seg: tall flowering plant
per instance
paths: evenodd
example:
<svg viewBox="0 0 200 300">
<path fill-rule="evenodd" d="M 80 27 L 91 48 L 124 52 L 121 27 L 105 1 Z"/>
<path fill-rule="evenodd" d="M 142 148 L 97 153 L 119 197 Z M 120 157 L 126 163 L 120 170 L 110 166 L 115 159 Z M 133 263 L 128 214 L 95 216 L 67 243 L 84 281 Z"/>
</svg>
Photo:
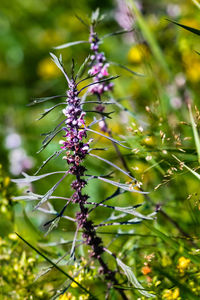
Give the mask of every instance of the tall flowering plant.
<svg viewBox="0 0 200 300">
<path fill-rule="evenodd" d="M 74 61 L 73 64 L 71 78 L 66 72 L 63 65 L 62 60 L 51 53 L 52 59 L 65 77 L 68 85 L 68 89 L 66 95 L 61 95 L 37 99 L 31 104 L 35 104 L 57 98 L 66 98 L 64 102 L 61 102 L 48 109 L 47 108 L 40 118 L 44 117 L 56 107 L 64 105 L 65 107 L 62 111 L 64 118 L 44 139 L 41 150 L 47 147 L 53 138 L 61 132 L 63 133 L 60 143 L 60 149 L 51 155 L 41 166 L 34 176 L 29 176 L 23 172 L 24 178 L 12 180 L 17 183 L 30 183 L 55 174 L 63 174 L 59 180 L 46 194 L 42 195 L 31 193 L 17 198 L 18 200 L 29 199 L 38 201 L 34 208 L 47 214 L 53 214 L 56 216 L 46 223 L 49 227 L 48 232 L 56 226 L 61 218 L 66 218 L 77 225 L 73 240 L 70 255 L 72 262 L 75 255 L 76 249 L 79 245 L 77 240 L 77 236 L 81 231 L 82 235 L 82 243 L 90 247 L 90 259 L 95 259 L 99 266 L 98 272 L 104 275 L 107 282 L 108 287 L 112 286 L 120 295 L 122 299 L 128 299 L 125 291 L 121 285 L 123 278 L 123 272 L 127 277 L 128 281 L 135 286 L 141 294 L 147 297 L 155 297 L 144 289 L 136 278 L 131 268 L 123 263 L 115 254 L 110 251 L 108 246 L 104 245 L 102 239 L 98 236 L 97 229 L 100 226 L 119 225 L 127 225 L 139 223 L 143 220 L 153 220 L 156 212 L 146 215 L 141 214 L 136 209 L 139 205 L 126 207 L 112 206 L 104 203 L 125 192 L 146 193 L 136 189 L 136 180 L 130 173 L 104 158 L 93 153 L 95 149 L 91 145 L 94 139 L 88 138 L 88 133 L 97 134 L 106 138 L 119 147 L 129 148 L 125 146 L 123 141 L 119 141 L 108 135 L 106 135 L 101 131 L 108 131 L 105 122 L 106 118 L 110 117 L 109 114 L 104 112 L 104 105 L 110 104 L 101 99 L 102 93 L 112 89 L 113 85 L 111 81 L 118 77 L 114 76 L 109 77 L 108 69 L 109 65 L 105 61 L 105 57 L 103 53 L 99 52 L 99 41 L 94 29 L 94 23 L 99 19 L 99 13 L 93 14 L 93 22 L 90 33 L 90 42 L 92 54 L 88 73 L 93 81 L 79 90 L 79 83 L 86 79 L 78 80 L 79 72 L 74 76 Z M 90 156 L 106 163 L 113 168 L 121 172 L 129 178 L 130 183 L 121 183 L 116 180 L 111 180 L 109 175 L 87 174 L 85 159 Z M 87 185 L 89 180 L 98 179 L 115 187 L 113 194 L 97 203 L 90 201 L 90 195 L 86 194 L 84 189 Z M 107 223 L 102 222 L 98 225 L 94 224 L 90 213 L 98 207 L 124 213 L 117 217 L 117 219 L 125 215 L 132 217 L 126 221 Z M 57 157 L 62 154 L 63 161 L 66 161 L 66 170 L 60 171 L 38 175 L 40 171 L 52 158 Z M 71 183 L 72 195 L 68 198 L 53 195 L 54 192 L 69 174 L 75 177 Z M 95 111 L 101 118 L 96 118 L 89 124 L 87 120 L 87 111 L 83 110 L 86 104 L 97 103 L 98 105 Z M 105 254 L 110 255 L 124 272 L 112 270 L 104 258 Z M 54 199 L 61 199 L 66 201 L 60 212 L 53 210 L 50 201 Z M 72 218 L 66 214 L 68 206 L 71 202 L 79 207 L 74 218 Z M 71 277 L 65 272 L 68 278 L 89 294 L 91 298 L 96 298 L 90 291 L 78 283 L 75 278 Z M 100 131 L 93 130 L 92 128 L 97 123 L 104 124 Z M 65 293 L 69 285 L 58 292 L 55 296 Z M 98 97 L 88 101 L 87 97 L 89 93 Z M 81 97 L 79 93 L 85 90 L 85 94 Z"/>
</svg>

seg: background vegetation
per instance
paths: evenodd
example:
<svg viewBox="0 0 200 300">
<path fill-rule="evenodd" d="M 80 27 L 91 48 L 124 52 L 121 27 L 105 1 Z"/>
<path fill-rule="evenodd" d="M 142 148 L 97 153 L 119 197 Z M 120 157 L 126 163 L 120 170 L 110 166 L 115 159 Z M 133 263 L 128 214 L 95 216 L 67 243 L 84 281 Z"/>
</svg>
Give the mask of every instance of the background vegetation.
<svg viewBox="0 0 200 300">
<path fill-rule="evenodd" d="M 12 199 L 25 191 L 25 187 L 16 187 L 9 179 L 19 175 L 23 171 L 33 174 L 52 151 L 58 149 L 56 140 L 43 152 L 36 154 L 41 145 L 42 138 L 40 134 L 49 130 L 59 118 L 58 111 L 53 112 L 51 117 L 35 122 L 41 112 L 48 107 L 45 103 L 31 108 L 26 107 L 33 97 L 39 97 L 63 94 L 67 87 L 62 75 L 50 59 L 49 52 L 55 46 L 71 41 L 88 39 L 87 28 L 75 17 L 75 13 L 85 19 L 98 6 L 105 17 L 98 30 L 100 36 L 124 28 L 134 28 L 133 32 L 106 38 L 101 46 L 108 60 L 117 62 L 145 76 L 134 76 L 113 64 L 109 70 L 112 75 L 120 74 L 120 78 L 115 81 L 115 87 L 113 95 L 119 104 L 115 109 L 110 126 L 115 137 L 123 135 L 133 150 L 123 152 L 129 167 L 142 185 L 142 189 L 150 192 L 148 196 L 126 194 L 114 201 L 120 201 L 120 205 L 133 205 L 144 202 L 140 212 L 147 213 L 160 208 L 156 221 L 132 226 L 113 227 L 98 230 L 106 244 L 112 242 L 113 252 L 122 257 L 133 270 L 142 284 L 156 294 L 157 299 L 199 299 L 200 293 L 200 242 L 199 238 L 200 208 L 199 180 L 200 146 L 198 133 L 200 124 L 199 99 L 200 67 L 200 37 L 173 24 L 168 19 L 199 29 L 200 25 L 200 4 L 196 1 L 158 1 L 148 0 L 132 2 L 136 5 L 130 5 L 128 19 L 126 15 L 125 5 L 129 5 L 130 1 L 97 1 L 81 0 L 77 1 L 31 0 L 3 0 L 1 4 L 0 20 L 1 28 L 0 67 L 1 119 L 1 137 L 0 212 L 0 260 L 1 264 L 0 285 L 0 299 L 50 299 L 54 291 L 60 288 L 64 276 L 56 269 L 34 281 L 49 265 L 44 259 L 19 240 L 14 233 L 15 231 L 53 260 L 56 260 L 70 250 L 67 242 L 72 239 L 71 224 L 66 220 L 60 222 L 59 226 L 46 236 L 42 225 L 49 220 L 45 214 L 32 211 L 33 206 L 31 202 L 16 201 Z M 106 285 L 99 278 L 97 272 L 84 270 L 79 273 L 79 281 L 95 293 L 99 299 L 104 299 Z M 88 44 L 80 45 L 53 52 L 57 54 L 62 53 L 64 62 L 69 72 L 72 56 L 78 68 L 88 54 Z M 111 186 L 93 181 L 86 189 L 94 202 L 112 193 Z M 74 284 L 60 299 L 87 299 Z M 98 139 L 98 145 L 108 145 L 107 158 L 118 164 L 121 163 L 111 145 L 103 139 Z M 28 188 L 41 194 L 46 192 L 53 185 L 47 179 L 41 183 L 37 183 Z M 88 159 L 87 166 L 92 172 L 98 168 L 105 173 L 109 171 L 105 164 Z M 55 160 L 44 168 L 46 172 L 62 169 L 62 160 Z M 135 289 L 130 289 L 127 293 L 130 299 L 143 299 Z M 66 196 L 70 196 L 71 190 L 60 187 L 57 192 Z M 76 265 L 70 269 L 71 275 L 77 272 Z M 64 204 L 57 202 L 53 205 L 58 209 Z M 84 257 L 84 250 L 80 247 L 79 256 Z M 117 299 L 114 290 L 109 299 Z M 75 208 L 71 206 L 70 215 L 74 216 Z M 95 217 L 97 225 L 100 220 L 98 213 Z M 102 212 L 109 218 L 109 211 Z M 116 177 L 122 180 L 121 175 L 116 173 Z"/>
</svg>

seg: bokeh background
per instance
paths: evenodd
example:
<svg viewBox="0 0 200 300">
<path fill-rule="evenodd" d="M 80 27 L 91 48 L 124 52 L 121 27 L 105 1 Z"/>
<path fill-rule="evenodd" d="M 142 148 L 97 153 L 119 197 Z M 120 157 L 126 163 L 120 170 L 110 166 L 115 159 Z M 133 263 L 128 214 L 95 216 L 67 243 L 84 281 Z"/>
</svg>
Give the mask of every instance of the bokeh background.
<svg viewBox="0 0 200 300">
<path fill-rule="evenodd" d="M 46 158 L 58 148 L 58 140 L 54 140 L 43 152 L 36 154 L 42 143 L 41 135 L 57 125 L 60 115 L 58 109 L 44 119 L 36 121 L 40 114 L 52 103 L 26 107 L 36 97 L 44 97 L 65 93 L 67 86 L 61 73 L 50 59 L 49 51 L 62 56 L 67 72 L 70 72 L 72 56 L 78 68 L 90 51 L 88 44 L 82 44 L 61 50 L 54 50 L 53 47 L 76 40 L 88 40 L 88 30 L 74 15 L 78 15 L 87 22 L 93 10 L 99 7 L 104 19 L 97 28 L 100 37 L 118 30 L 134 28 L 133 32 L 105 38 L 101 46 L 108 61 L 117 62 L 144 76 L 136 76 L 114 65 L 109 66 L 110 74 L 121 76 L 115 82 L 113 96 L 120 105 L 114 107 L 115 112 L 109 125 L 115 137 L 124 137 L 134 151 L 122 151 L 130 168 L 145 191 L 150 191 L 150 198 L 126 194 L 118 199 L 121 205 L 132 205 L 144 202 L 141 212 L 148 213 L 161 207 L 157 221 L 148 225 L 106 229 L 107 234 L 101 234 L 106 244 L 112 240 L 113 251 L 126 259 L 127 264 L 134 267 L 139 279 L 162 299 L 198 299 L 199 293 L 199 234 L 198 230 L 200 211 L 199 179 L 190 170 L 198 172 L 199 162 L 188 109 L 188 102 L 192 107 L 192 114 L 198 129 L 200 118 L 199 108 L 200 58 L 200 48 L 199 37 L 171 23 L 168 19 L 196 28 L 200 28 L 200 13 L 198 1 L 155 1 L 151 0 L 133 1 L 134 5 L 124 0 L 91 1 L 19 0 L 2 0 L 0 6 L 0 123 L 0 156 L 1 168 L 0 229 L 1 257 L 3 269 L 0 285 L 3 299 L 46 299 L 52 295 L 52 289 L 57 289 L 63 278 L 57 279 L 59 273 L 54 270 L 51 274 L 33 283 L 36 274 L 46 266 L 42 259 L 17 239 L 14 230 L 55 259 L 70 249 L 67 245 L 57 245 L 63 240 L 72 240 L 72 225 L 64 219 L 50 235 L 44 237 L 45 230 L 41 225 L 50 218 L 44 214 L 32 211 L 33 203 L 13 201 L 13 196 L 18 196 L 25 191 L 25 187 L 17 187 L 10 182 L 10 178 L 17 177 L 24 171 L 32 175 Z M 112 187 L 92 180 L 87 189 L 94 202 L 114 192 Z M 111 144 L 100 137 L 96 139 L 95 144 L 110 147 L 104 156 L 120 166 L 120 161 Z M 106 173 L 112 169 L 89 158 L 86 164 L 90 172 Z M 30 187 L 32 191 L 43 194 L 52 186 L 53 180 L 45 180 Z M 63 169 L 63 161 L 58 159 L 45 166 L 45 173 Z M 58 194 L 69 196 L 71 192 L 68 186 L 70 178 L 65 187 L 58 187 Z M 88 284 L 94 291 L 97 274 L 92 274 L 88 280 Z M 81 293 L 75 287 L 68 292 L 78 300 Z M 104 299 L 105 284 L 100 283 L 99 299 Z M 100 222 L 102 214 L 96 213 L 92 216 L 96 223 Z M 130 297 L 140 297 L 137 291 L 128 291 Z M 118 179 L 123 182 L 128 179 L 115 172 Z M 175 157 L 185 163 L 191 170 L 185 169 Z M 77 208 L 70 207 L 69 215 L 73 216 Z M 58 211 L 62 206 L 63 202 L 53 204 Z M 47 243 L 57 243 L 56 247 L 50 248 Z M 110 212 L 106 211 L 103 216 L 109 218 Z M 113 237 L 112 232 L 117 233 L 120 238 Z M 84 256 L 83 248 L 78 254 Z M 119 205 L 114 199 L 111 204 Z M 68 294 L 64 299 L 70 299 Z"/>
</svg>

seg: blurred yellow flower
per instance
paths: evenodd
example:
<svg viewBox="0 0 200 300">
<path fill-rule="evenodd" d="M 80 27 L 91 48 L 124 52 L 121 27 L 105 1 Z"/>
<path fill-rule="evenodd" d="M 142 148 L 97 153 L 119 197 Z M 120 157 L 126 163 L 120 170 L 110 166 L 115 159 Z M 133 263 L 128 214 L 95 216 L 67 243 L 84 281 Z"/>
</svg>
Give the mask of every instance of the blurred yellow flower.
<svg viewBox="0 0 200 300">
<path fill-rule="evenodd" d="M 4 187 L 7 187 L 8 186 L 10 182 L 10 178 L 8 176 L 4 178 Z"/>
<path fill-rule="evenodd" d="M 198 19 L 190 18 L 182 18 L 180 21 L 180 23 L 190 27 L 196 28 L 198 29 L 200 25 L 200 23 L 196 20 Z"/>
<path fill-rule="evenodd" d="M 182 256 L 182 257 L 179 258 L 178 262 L 177 267 L 182 274 L 185 270 L 186 269 L 187 269 L 190 263 L 190 259 L 188 259 Z"/>
<path fill-rule="evenodd" d="M 74 295 L 73 297 L 71 293 L 66 293 L 62 295 L 59 297 L 59 300 L 75 300 L 75 299 Z"/>
<path fill-rule="evenodd" d="M 179 292 L 179 288 L 175 288 L 174 290 L 164 290 L 163 296 L 162 299 L 173 300 L 180 299 L 179 297 L 180 293 Z"/>
<path fill-rule="evenodd" d="M 82 274 L 81 273 L 76 277 L 73 279 L 79 283 L 81 283 L 84 279 Z M 74 282 L 72 282 L 71 287 L 75 288 L 79 286 Z"/>
<path fill-rule="evenodd" d="M 200 79 L 200 62 L 196 61 L 194 64 L 188 65 L 187 70 L 186 68 L 186 73 L 188 77 L 189 80 L 193 82 L 198 82 Z"/>
<path fill-rule="evenodd" d="M 79 300 L 88 300 L 89 298 L 89 294 L 83 295 L 85 294 L 83 294 L 79 296 Z"/>
<path fill-rule="evenodd" d="M 151 136 L 148 136 L 144 138 L 143 142 L 147 145 L 151 146 L 155 144 L 155 138 Z"/>
<path fill-rule="evenodd" d="M 77 300 L 75 299 L 82 300 L 88 300 L 89 298 L 89 294 L 83 294 L 78 296 L 78 298 L 74 296 L 70 293 L 66 293 L 62 295 L 59 297 L 59 300 Z"/>
<path fill-rule="evenodd" d="M 19 238 L 18 237 L 15 233 L 10 233 L 8 236 L 8 238 L 14 241 L 15 241 Z"/>
<path fill-rule="evenodd" d="M 147 53 L 147 48 L 146 46 L 142 44 L 137 44 L 139 45 L 132 46 L 129 51 L 128 54 L 128 59 L 130 63 L 139 64 L 141 63 L 143 59 L 147 54 L 148 52 Z"/>
<path fill-rule="evenodd" d="M 193 81 L 191 82 L 196 82 L 200 81 L 200 61 L 199 56 L 195 53 L 194 53 L 189 49 L 185 49 L 182 54 L 182 59 L 185 67 L 186 73 L 188 80 Z"/>
<path fill-rule="evenodd" d="M 60 75 L 59 69 L 57 67 L 54 63 L 50 58 L 46 58 L 42 60 L 41 60 L 38 65 L 37 70 L 38 75 L 43 79 L 49 79 L 57 77 L 59 75 Z"/>
</svg>

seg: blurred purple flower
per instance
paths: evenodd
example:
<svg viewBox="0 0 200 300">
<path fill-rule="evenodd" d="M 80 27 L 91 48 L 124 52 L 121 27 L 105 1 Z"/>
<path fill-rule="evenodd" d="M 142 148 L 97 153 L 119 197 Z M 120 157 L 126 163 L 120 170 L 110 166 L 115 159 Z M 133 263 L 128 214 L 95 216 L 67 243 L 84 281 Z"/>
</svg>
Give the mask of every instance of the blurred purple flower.
<svg viewBox="0 0 200 300">
<path fill-rule="evenodd" d="M 5 142 L 5 146 L 7 149 L 11 149 L 19 147 L 21 144 L 21 138 L 19 134 L 13 132 L 13 133 L 8 134 L 6 137 Z"/>
</svg>

